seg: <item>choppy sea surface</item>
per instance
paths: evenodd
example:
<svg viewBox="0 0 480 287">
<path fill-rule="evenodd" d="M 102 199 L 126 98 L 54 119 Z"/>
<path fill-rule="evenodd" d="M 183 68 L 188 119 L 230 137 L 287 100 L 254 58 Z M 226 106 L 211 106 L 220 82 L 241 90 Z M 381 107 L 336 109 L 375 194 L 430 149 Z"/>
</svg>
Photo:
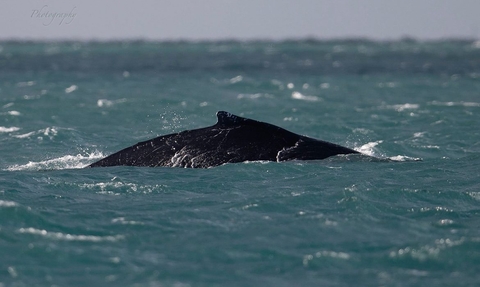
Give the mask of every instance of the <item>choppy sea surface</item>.
<svg viewBox="0 0 480 287">
<path fill-rule="evenodd" d="M 179 42 L 0 42 L 0 286 L 480 286 L 480 41 L 404 41 L 380 42 L 356 40 L 328 41 L 307 40 L 276 42 L 261 41 Z M 347 146 L 379 159 L 338 156 L 321 161 L 249 162 L 204 169 L 122 167 L 81 169 L 87 165 L 122 148 L 164 134 L 213 125 L 218 109 L 274 124 L 294 132 Z"/>
</svg>

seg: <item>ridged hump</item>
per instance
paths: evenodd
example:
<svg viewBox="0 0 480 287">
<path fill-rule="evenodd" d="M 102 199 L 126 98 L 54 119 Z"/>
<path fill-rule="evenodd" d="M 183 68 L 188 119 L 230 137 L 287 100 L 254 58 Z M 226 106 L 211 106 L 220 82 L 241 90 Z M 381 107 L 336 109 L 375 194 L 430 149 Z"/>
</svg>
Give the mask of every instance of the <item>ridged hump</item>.
<svg viewBox="0 0 480 287">
<path fill-rule="evenodd" d="M 222 125 L 228 126 L 231 125 L 235 125 L 248 121 L 253 121 L 248 119 L 237 116 L 225 111 L 218 111 L 216 115 L 217 117 L 217 124 Z"/>
</svg>

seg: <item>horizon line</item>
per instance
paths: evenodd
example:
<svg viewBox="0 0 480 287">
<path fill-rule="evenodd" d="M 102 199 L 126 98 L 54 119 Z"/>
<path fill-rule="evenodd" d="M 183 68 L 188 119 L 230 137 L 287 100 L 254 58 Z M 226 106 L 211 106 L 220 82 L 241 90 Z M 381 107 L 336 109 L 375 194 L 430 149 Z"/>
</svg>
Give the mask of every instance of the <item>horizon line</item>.
<svg viewBox="0 0 480 287">
<path fill-rule="evenodd" d="M 64 37 L 41 38 L 33 37 L 0 37 L 0 42 L 30 42 L 41 43 L 64 42 L 106 42 L 147 42 L 158 43 L 162 42 L 169 43 L 180 43 L 184 42 L 189 43 L 228 42 L 271 42 L 275 43 L 290 42 L 370 42 L 374 43 L 391 42 L 439 42 L 475 42 L 480 41 L 480 39 L 473 37 L 464 37 L 458 36 L 431 38 L 423 38 L 406 35 L 405 36 L 388 38 L 380 38 L 361 36 L 329 37 L 315 37 L 311 36 L 301 37 L 292 37 L 274 38 L 262 37 L 240 38 L 233 37 L 215 38 L 190 38 L 186 37 L 170 38 L 165 38 L 161 39 L 145 37 L 124 37 L 102 38 L 96 37 L 88 38 L 78 37 L 80 38 L 70 37 L 72 38 Z"/>
</svg>

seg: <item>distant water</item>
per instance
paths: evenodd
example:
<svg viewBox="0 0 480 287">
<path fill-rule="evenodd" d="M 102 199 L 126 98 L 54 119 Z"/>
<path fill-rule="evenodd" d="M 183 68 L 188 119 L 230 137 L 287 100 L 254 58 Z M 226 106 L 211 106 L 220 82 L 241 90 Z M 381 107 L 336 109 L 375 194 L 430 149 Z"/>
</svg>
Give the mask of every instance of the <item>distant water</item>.
<svg viewBox="0 0 480 287">
<path fill-rule="evenodd" d="M 468 41 L 417 42 L 413 41 L 378 42 L 347 40 L 341 41 L 233 42 L 86 42 L 45 43 L 0 41 L 0 286 L 480 286 L 480 42 Z M 218 109 L 271 123 L 301 134 L 341 144 L 386 161 L 344 156 L 310 162 L 254 162 L 225 165 L 209 169 L 153 168 L 124 167 L 80 169 L 113 152 L 154 136 L 215 124 Z"/>
</svg>

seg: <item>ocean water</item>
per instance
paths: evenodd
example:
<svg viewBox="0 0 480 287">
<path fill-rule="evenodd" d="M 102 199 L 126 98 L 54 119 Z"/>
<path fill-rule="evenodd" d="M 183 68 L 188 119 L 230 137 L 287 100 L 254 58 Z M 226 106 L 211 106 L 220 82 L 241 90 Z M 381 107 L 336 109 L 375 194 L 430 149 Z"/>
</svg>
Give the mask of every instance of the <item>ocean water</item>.
<svg viewBox="0 0 480 287">
<path fill-rule="evenodd" d="M 410 41 L 377 42 L 357 40 L 327 41 L 308 40 L 276 42 L 261 41 L 243 42 L 0 42 L 0 286 L 480 286 L 480 41 Z M 160 135 L 215 124 L 218 109 L 274 124 L 295 132 L 350 147 L 373 157 L 339 156 L 320 161 L 299 162 L 249 162 L 202 169 L 121 167 L 82 169 L 86 165 L 123 148 Z"/>
</svg>

